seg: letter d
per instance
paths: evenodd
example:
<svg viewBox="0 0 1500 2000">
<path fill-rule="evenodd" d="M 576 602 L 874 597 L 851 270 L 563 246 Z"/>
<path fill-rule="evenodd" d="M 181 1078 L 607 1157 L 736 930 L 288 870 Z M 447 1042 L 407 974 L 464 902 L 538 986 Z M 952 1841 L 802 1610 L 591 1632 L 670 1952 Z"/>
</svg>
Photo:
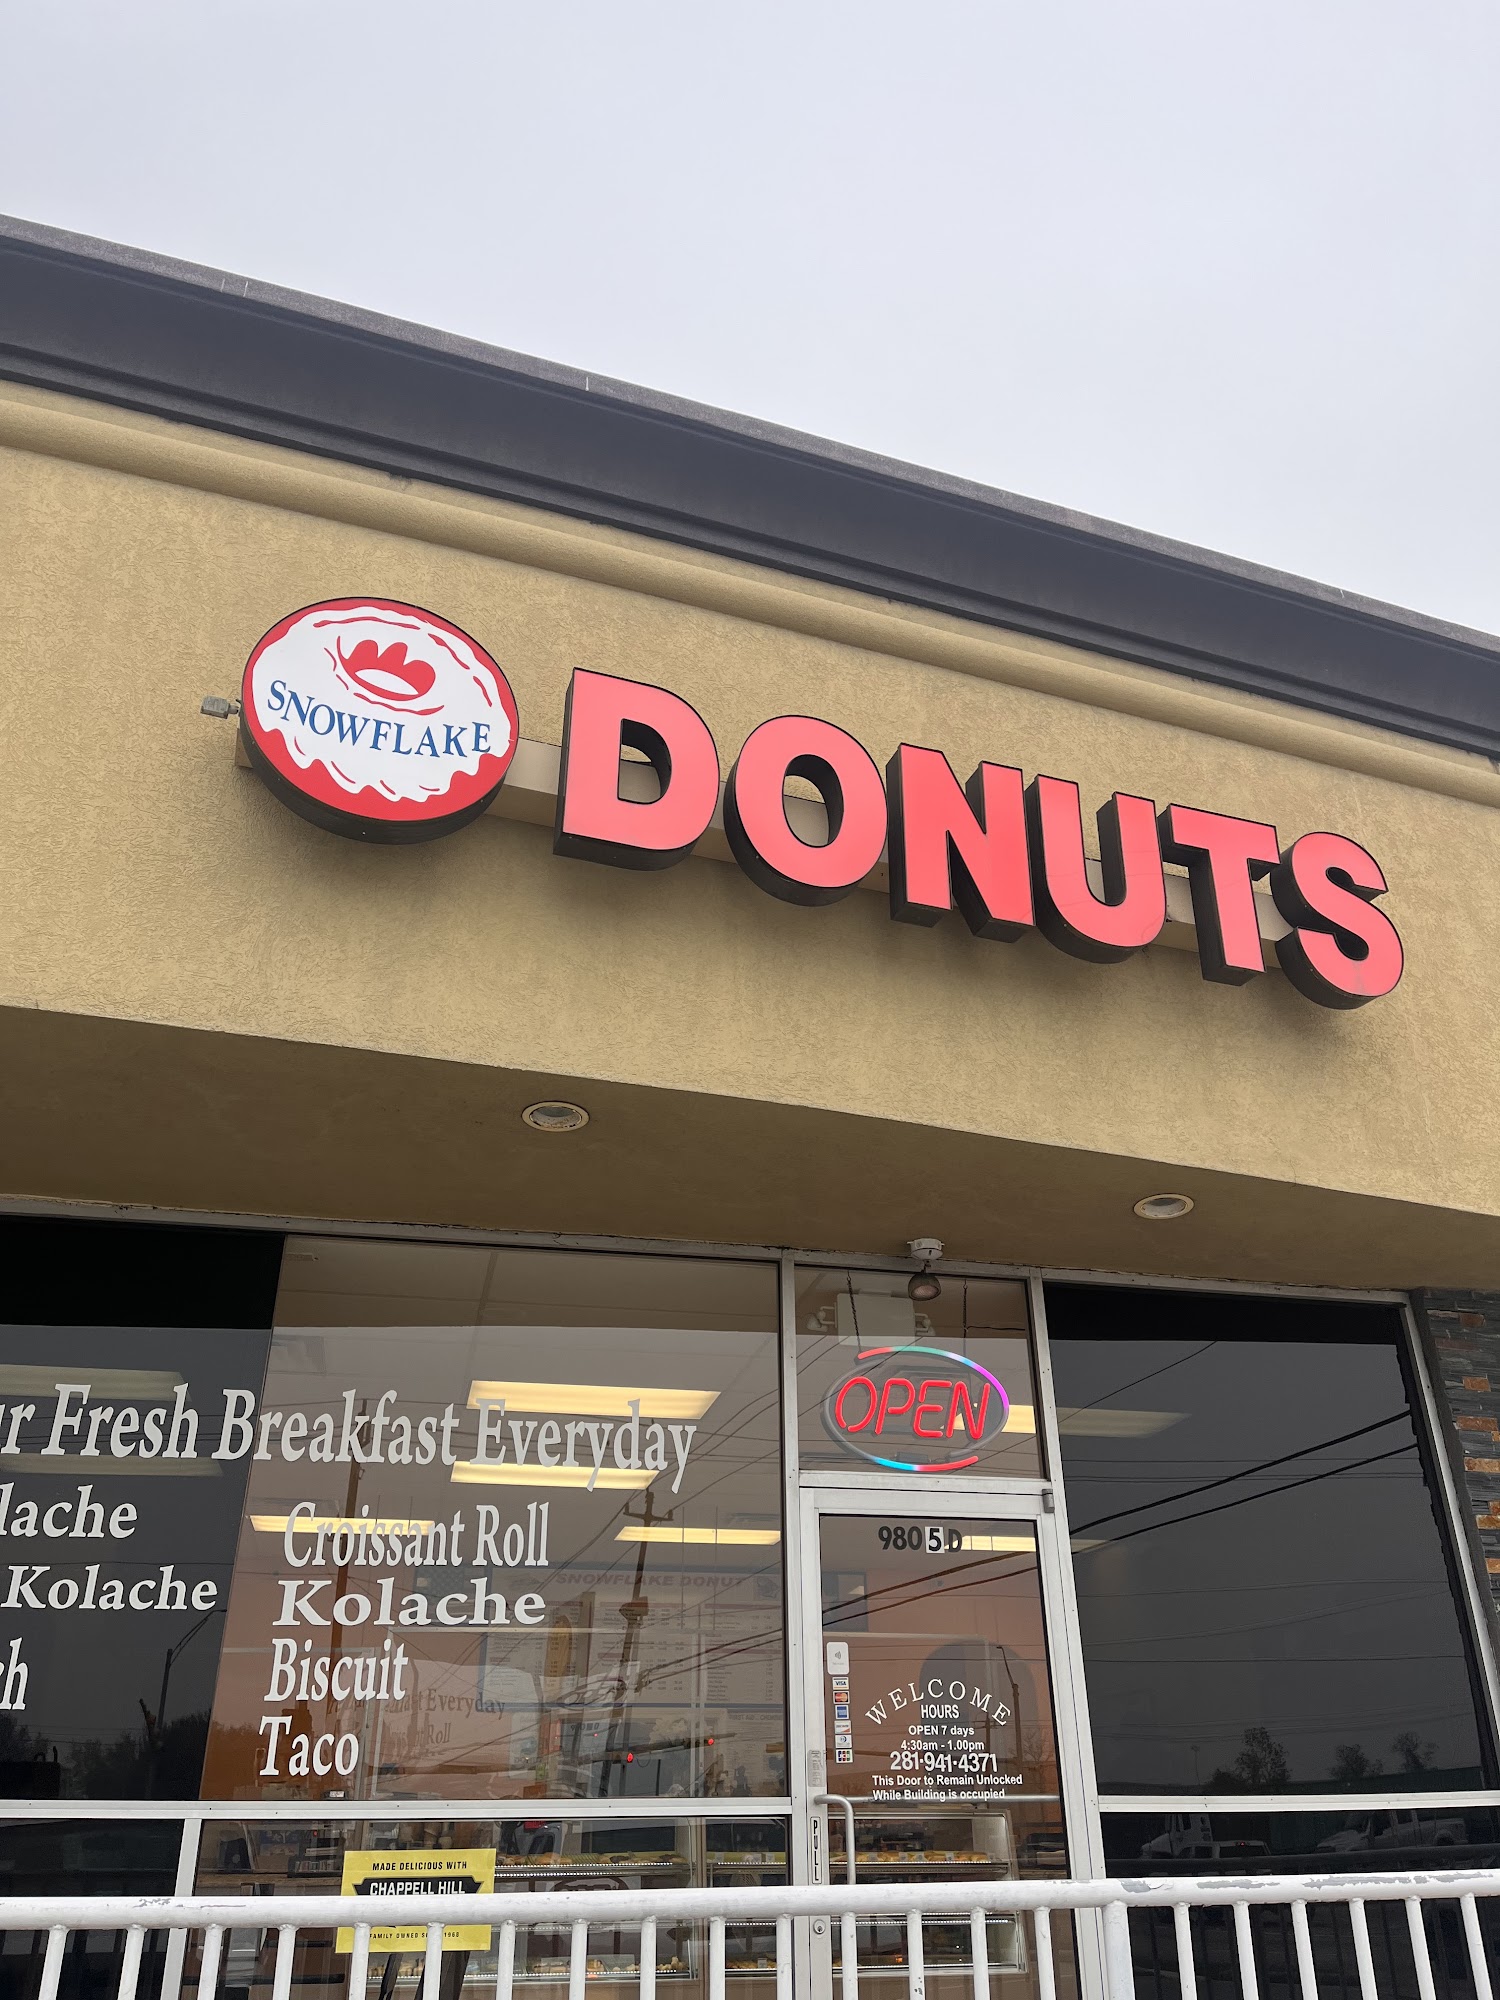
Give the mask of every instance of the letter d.
<svg viewBox="0 0 1500 2000">
<path fill-rule="evenodd" d="M 663 869 L 685 858 L 711 822 L 719 794 L 719 762 L 712 736 L 699 714 L 681 698 L 654 686 L 578 669 L 572 675 L 566 704 L 553 850 L 560 855 L 642 870 Z M 653 799 L 623 798 L 621 752 L 626 746 L 643 753 L 655 774 L 659 795 Z"/>
</svg>

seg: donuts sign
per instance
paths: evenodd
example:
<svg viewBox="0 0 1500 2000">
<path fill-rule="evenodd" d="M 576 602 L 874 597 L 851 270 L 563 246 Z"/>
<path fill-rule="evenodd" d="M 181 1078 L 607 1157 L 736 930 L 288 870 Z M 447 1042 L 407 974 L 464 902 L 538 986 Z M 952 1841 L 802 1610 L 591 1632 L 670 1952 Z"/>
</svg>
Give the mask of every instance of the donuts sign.
<svg viewBox="0 0 1500 2000">
<path fill-rule="evenodd" d="M 983 760 L 963 783 L 941 749 L 902 741 L 881 769 L 857 738 L 826 720 L 799 714 L 774 715 L 749 732 L 726 774 L 710 727 L 685 699 L 659 686 L 576 668 L 563 707 L 552 846 L 558 856 L 632 870 L 663 870 L 686 860 L 712 830 L 753 884 L 770 896 L 807 909 L 830 905 L 862 886 L 886 890 L 892 920 L 928 928 L 956 914 L 976 937 L 1009 943 L 1036 932 L 1064 954 L 1113 965 L 1154 944 L 1169 921 L 1169 867 L 1185 876 L 1203 979 L 1240 986 L 1265 973 L 1267 943 L 1292 986 L 1320 1007 L 1350 1010 L 1392 993 L 1403 975 L 1402 939 L 1377 901 L 1388 889 L 1380 864 L 1357 840 L 1317 829 L 1287 839 L 1272 823 L 1119 791 L 1091 815 L 1074 780 Z M 282 803 L 319 827 L 360 841 L 427 842 L 465 826 L 493 804 L 518 747 L 518 707 L 505 673 L 482 646 L 450 621 L 410 604 L 372 597 L 321 601 L 284 617 L 255 645 L 243 674 L 240 731 L 247 759 Z M 788 792 L 794 780 L 812 786 L 818 806 Z M 640 760 L 650 767 L 653 796 L 638 788 Z"/>
<path fill-rule="evenodd" d="M 318 826 L 362 840 L 410 844 L 448 834 L 482 814 L 494 800 L 514 754 L 518 735 L 517 709 L 510 685 L 494 659 L 459 627 L 416 606 L 382 599 L 335 599 L 309 606 L 285 617 L 259 640 L 245 668 L 241 699 L 241 737 L 251 764 L 282 803 Z"/>
</svg>

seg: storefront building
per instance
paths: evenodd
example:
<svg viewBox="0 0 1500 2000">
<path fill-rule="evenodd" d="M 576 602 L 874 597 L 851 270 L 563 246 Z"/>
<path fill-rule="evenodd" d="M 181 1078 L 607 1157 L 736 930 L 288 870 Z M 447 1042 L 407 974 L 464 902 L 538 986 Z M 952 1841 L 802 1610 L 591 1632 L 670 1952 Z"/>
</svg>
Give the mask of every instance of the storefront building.
<svg viewBox="0 0 1500 2000">
<path fill-rule="evenodd" d="M 0 232 L 6 900 L 0 920 L 0 1887 L 326 1889 L 411 1865 L 544 1888 L 818 1880 L 845 1867 L 845 1798 L 863 1881 L 1500 1864 L 1500 1148 L 1493 968 L 1500 942 L 1500 643 L 1239 564 L 370 315 L 15 223 Z M 871 1923 L 861 1940 L 872 1991 L 905 1992 L 899 1936 Z M 229 1946 L 224 1987 L 271 1991 L 259 1932 Z M 658 1981 L 705 1990 L 687 1926 L 659 1949 Z M 1022 1937 L 994 1921 L 1003 1991 L 1038 1991 Z M 1429 1920 L 1444 1998 L 1473 1991 L 1440 1910 Z M 1359 1990 L 1353 1957 L 1331 1925 L 1318 1939 L 1330 1991 Z M 635 1939 L 589 1963 L 600 1990 L 634 1991 Z M 1401 1911 L 1374 1946 L 1397 1991 L 1412 1979 Z M 1141 1992 L 1175 1992 L 1147 1924 L 1135 1934 Z M 798 1940 L 805 1990 L 828 1991 L 834 1940 Z M 746 1931 L 730 1975 L 765 1996 L 765 1940 Z M 956 1995 L 963 1944 L 934 1931 L 929 1977 Z M 525 1977 L 561 1994 L 568 1965 L 534 1937 Z M 332 1941 L 299 1960 L 299 1990 L 342 1980 Z M 1090 1992 L 1096 1944 L 1081 1924 L 1060 1974 Z M 450 1985 L 493 1991 L 494 1956 L 475 1948 Z M 160 1991 L 192 1983 L 180 1949 L 151 1962 Z M 1267 1924 L 1256 1943 L 1272 1991 L 1286 1942 Z"/>
</svg>

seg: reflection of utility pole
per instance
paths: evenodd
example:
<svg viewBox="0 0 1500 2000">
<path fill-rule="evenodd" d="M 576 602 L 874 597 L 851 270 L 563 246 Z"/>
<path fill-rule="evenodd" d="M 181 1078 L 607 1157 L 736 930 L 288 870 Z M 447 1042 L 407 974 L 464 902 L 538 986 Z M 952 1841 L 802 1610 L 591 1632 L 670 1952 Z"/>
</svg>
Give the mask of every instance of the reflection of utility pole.
<svg viewBox="0 0 1500 2000">
<path fill-rule="evenodd" d="M 1017 1679 L 1010 1661 L 1008 1651 L 1004 1644 L 997 1644 L 1001 1656 L 1012 1695 L 1012 1718 L 1015 1732 L 1016 1764 L 1024 1772 L 1023 1760 L 1024 1752 L 1020 1712 L 1019 1688 Z"/>
<path fill-rule="evenodd" d="M 344 1519 L 349 1525 L 346 1531 L 351 1554 L 355 1543 L 354 1522 L 362 1465 L 352 1454 L 346 1489 Z M 331 1623 L 330 1642 L 330 1694 L 325 1704 L 325 1717 L 331 1719 L 334 1703 L 331 1693 L 333 1663 L 341 1654 L 342 1626 L 335 1618 Z M 333 1601 L 336 1606 L 347 1592 L 349 1564 L 347 1560 L 337 1570 Z M 362 1445 L 364 1421 L 367 1415 L 368 1406 L 366 1398 L 360 1402 L 352 1435 L 357 1445 Z"/>
<path fill-rule="evenodd" d="M 157 1709 L 154 1715 L 140 1703 L 145 1718 L 150 1759 L 150 1788 L 153 1792 L 160 1751 L 163 1743 L 167 1696 L 173 1665 L 196 1636 L 212 1618 L 219 1615 L 224 1607 L 216 1605 L 200 1617 L 175 1644 L 166 1650 Z"/>
<path fill-rule="evenodd" d="M 599 1797 L 607 1796 L 612 1757 L 618 1755 L 622 1763 L 626 1752 L 627 1716 L 626 1694 L 630 1670 L 636 1653 L 639 1630 L 649 1612 L 649 1601 L 642 1593 L 649 1543 L 644 1539 L 640 1542 L 632 1596 L 619 1606 L 619 1614 L 626 1623 L 616 1687 L 616 1694 L 607 1731 L 604 1756 L 601 1762 Z M 641 1516 L 633 1515 L 628 1503 L 622 1509 L 623 1517 L 649 1527 L 656 1519 L 653 1488 L 645 1489 Z M 673 1518 L 670 1509 L 663 1519 Z"/>
</svg>

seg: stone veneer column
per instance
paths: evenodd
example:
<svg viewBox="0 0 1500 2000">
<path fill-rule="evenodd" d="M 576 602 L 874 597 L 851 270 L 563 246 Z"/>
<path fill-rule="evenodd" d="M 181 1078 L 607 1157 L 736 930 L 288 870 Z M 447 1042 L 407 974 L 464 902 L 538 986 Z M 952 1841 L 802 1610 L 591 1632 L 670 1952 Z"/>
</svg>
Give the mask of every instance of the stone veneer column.
<svg viewBox="0 0 1500 2000">
<path fill-rule="evenodd" d="M 1474 1528 L 1470 1549 L 1487 1578 L 1497 1631 L 1500 1636 L 1500 1292 L 1425 1291 L 1414 1296 L 1417 1309 L 1429 1332 L 1439 1419 L 1448 1428 L 1451 1453 Z"/>
</svg>

